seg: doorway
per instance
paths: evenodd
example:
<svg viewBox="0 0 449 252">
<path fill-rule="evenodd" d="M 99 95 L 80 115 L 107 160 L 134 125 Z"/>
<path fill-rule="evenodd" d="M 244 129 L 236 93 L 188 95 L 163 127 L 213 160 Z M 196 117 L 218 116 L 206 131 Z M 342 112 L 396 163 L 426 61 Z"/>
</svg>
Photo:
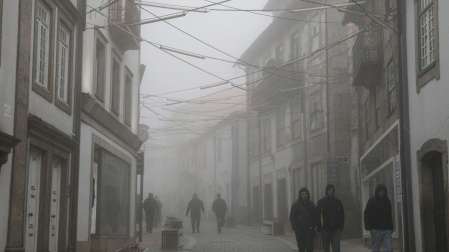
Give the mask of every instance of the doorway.
<svg viewBox="0 0 449 252">
<path fill-rule="evenodd" d="M 424 155 L 424 156 L 421 160 L 421 217 L 423 240 L 423 247 L 424 251 L 447 251 L 447 242 L 446 213 L 444 183 L 443 158 L 441 152 L 431 151 Z"/>
</svg>

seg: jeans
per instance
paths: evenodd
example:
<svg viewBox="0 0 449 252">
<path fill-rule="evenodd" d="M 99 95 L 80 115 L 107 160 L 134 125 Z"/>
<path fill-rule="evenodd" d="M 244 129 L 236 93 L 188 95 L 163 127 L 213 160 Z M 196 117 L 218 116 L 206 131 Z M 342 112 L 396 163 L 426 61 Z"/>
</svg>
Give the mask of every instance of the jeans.
<svg viewBox="0 0 449 252">
<path fill-rule="evenodd" d="M 220 232 L 221 232 L 221 228 L 224 226 L 225 222 L 225 215 L 217 214 L 216 213 L 217 227 L 217 231 Z"/>
<path fill-rule="evenodd" d="M 341 231 L 342 230 L 338 229 L 334 231 L 327 231 L 324 229 L 321 230 L 321 231 L 323 239 L 323 243 L 324 251 L 326 252 L 330 252 L 330 245 L 332 248 L 332 252 L 340 252 L 340 235 Z"/>
<path fill-rule="evenodd" d="M 392 231 L 390 230 L 379 230 L 373 229 L 369 232 L 371 232 L 372 244 L 372 252 L 376 252 L 380 251 L 381 245 L 383 243 L 385 251 L 386 252 L 391 252 L 393 251 L 392 246 Z"/>
</svg>

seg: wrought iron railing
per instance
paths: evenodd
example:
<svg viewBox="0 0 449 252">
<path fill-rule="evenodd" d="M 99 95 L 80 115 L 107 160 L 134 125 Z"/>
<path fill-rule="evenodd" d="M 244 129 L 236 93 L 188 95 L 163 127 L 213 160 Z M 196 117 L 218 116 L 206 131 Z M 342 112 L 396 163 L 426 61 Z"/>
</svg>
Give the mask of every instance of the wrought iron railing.
<svg viewBox="0 0 449 252">
<path fill-rule="evenodd" d="M 127 25 L 131 33 L 136 37 L 140 38 L 140 26 L 138 25 L 128 26 L 134 24 L 140 22 L 140 11 L 138 7 L 133 0 L 119 0 L 115 3 L 109 7 L 109 19 L 113 22 L 119 24 L 123 24 Z"/>
<path fill-rule="evenodd" d="M 380 61 L 382 58 L 382 51 L 381 46 L 382 44 L 380 28 L 375 28 L 361 33 L 358 35 L 353 48 L 353 71 L 354 77 L 357 75 L 362 65 L 367 62 L 372 63 L 376 63 L 376 61 Z"/>
</svg>

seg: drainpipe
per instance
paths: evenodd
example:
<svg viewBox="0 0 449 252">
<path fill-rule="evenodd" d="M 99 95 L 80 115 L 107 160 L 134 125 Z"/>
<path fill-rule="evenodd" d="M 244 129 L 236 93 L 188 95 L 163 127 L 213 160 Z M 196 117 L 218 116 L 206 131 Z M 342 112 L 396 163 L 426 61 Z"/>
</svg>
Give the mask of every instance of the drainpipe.
<svg viewBox="0 0 449 252">
<path fill-rule="evenodd" d="M 400 121 L 399 125 L 400 141 L 400 152 L 402 195 L 403 229 L 404 240 L 403 243 L 403 251 L 415 252 L 414 239 L 414 225 L 412 195 L 411 173 L 406 167 L 411 167 L 410 146 L 410 142 L 409 135 L 406 135 L 405 128 L 409 128 L 409 111 L 407 68 L 406 39 L 406 6 L 405 1 L 397 1 L 398 7 L 398 66 L 399 78 L 398 93 Z"/>
</svg>

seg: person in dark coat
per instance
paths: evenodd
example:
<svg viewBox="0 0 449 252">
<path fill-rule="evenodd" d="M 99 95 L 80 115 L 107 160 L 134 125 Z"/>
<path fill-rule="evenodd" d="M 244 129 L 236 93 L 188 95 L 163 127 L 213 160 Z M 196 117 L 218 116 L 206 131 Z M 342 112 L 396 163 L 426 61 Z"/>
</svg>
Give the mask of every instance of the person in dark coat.
<svg viewBox="0 0 449 252">
<path fill-rule="evenodd" d="M 189 201 L 188 206 L 186 211 L 186 215 L 187 217 L 189 213 L 191 210 L 191 217 L 192 233 L 195 233 L 195 229 L 198 234 L 199 232 L 200 223 L 201 215 L 201 210 L 204 214 L 204 205 L 202 201 L 198 198 L 196 193 L 194 193 L 192 197 L 192 200 Z"/>
<path fill-rule="evenodd" d="M 387 195 L 387 187 L 383 184 L 378 184 L 375 190 L 375 195 L 369 199 L 365 208 L 364 213 L 364 220 L 365 230 L 370 231 L 372 240 L 372 251 L 379 251 L 382 244 L 383 243 L 386 252 L 392 252 L 392 241 L 393 223 L 391 202 Z"/>
<path fill-rule="evenodd" d="M 153 194 L 149 192 L 147 200 L 146 198 L 143 205 L 143 206 L 146 216 L 146 231 L 150 233 L 152 233 L 153 224 L 154 220 L 154 216 L 157 211 L 158 207 L 157 205 L 157 201 L 153 198 Z"/>
<path fill-rule="evenodd" d="M 297 201 L 293 203 L 290 213 L 290 220 L 292 228 L 295 232 L 296 239 L 299 252 L 313 252 L 314 240 L 316 236 L 315 230 L 316 226 L 316 208 L 314 203 L 310 199 L 310 195 L 309 191 L 306 187 L 302 187 L 299 191 L 299 196 Z"/>
<path fill-rule="evenodd" d="M 225 222 L 225 217 L 227 209 L 227 206 L 225 200 L 221 198 L 221 194 L 219 192 L 217 195 L 217 199 L 214 200 L 213 204 L 212 209 L 216 216 L 217 224 L 217 232 L 220 233 L 221 233 L 221 228 L 224 226 Z"/>
<path fill-rule="evenodd" d="M 344 211 L 342 203 L 339 199 L 335 197 L 335 186 L 332 184 L 327 184 L 325 191 L 325 196 L 317 202 L 317 208 L 319 217 L 318 230 L 322 232 L 324 252 L 329 252 L 332 245 L 332 252 L 340 252 L 340 234 L 344 227 L 344 223 L 345 219 Z"/>
</svg>

